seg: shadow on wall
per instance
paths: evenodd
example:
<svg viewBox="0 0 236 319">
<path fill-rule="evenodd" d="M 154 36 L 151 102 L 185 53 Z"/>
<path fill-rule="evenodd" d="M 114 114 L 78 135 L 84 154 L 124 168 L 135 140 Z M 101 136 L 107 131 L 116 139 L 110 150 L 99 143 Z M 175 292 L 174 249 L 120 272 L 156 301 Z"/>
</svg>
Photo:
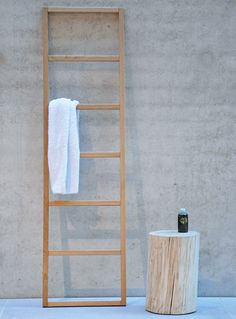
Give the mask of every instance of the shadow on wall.
<svg viewBox="0 0 236 319">
<path fill-rule="evenodd" d="M 133 287 L 128 283 L 134 281 L 132 277 L 139 277 L 146 279 L 147 257 L 147 227 L 145 217 L 142 174 L 142 168 L 140 160 L 141 156 L 138 143 L 133 143 L 138 137 L 135 116 L 135 109 L 130 104 L 127 113 L 127 119 L 131 118 L 132 113 L 132 125 L 128 132 L 126 132 L 127 137 L 126 148 L 126 210 L 127 220 L 135 218 L 134 224 L 129 221 L 127 229 L 127 295 L 142 295 L 146 294 L 142 287 Z M 92 249 L 95 242 L 95 249 L 108 248 L 115 248 L 119 247 L 120 232 L 119 228 L 106 223 L 101 216 L 111 212 L 104 210 L 101 215 L 101 208 L 95 207 L 88 207 L 82 211 L 75 210 L 74 207 L 59 208 L 60 222 L 61 250 L 78 249 L 70 246 L 72 242 L 80 243 L 84 244 L 87 240 Z M 113 286 L 109 287 L 101 287 L 97 284 L 89 288 L 80 288 L 80 284 L 74 282 L 72 272 L 73 267 L 71 258 L 77 258 L 75 257 L 63 256 L 62 259 L 64 290 L 65 297 L 92 296 L 120 296 L 120 289 Z M 96 179 L 97 170 L 96 159 L 91 159 L 88 161 L 83 161 L 83 169 L 94 177 L 92 187 L 93 194 L 99 193 L 99 183 Z M 83 129 L 86 136 L 86 148 L 93 147 L 91 134 L 85 125 Z M 89 270 L 85 273 L 78 270 L 78 277 L 83 277 L 86 282 L 86 277 L 90 277 Z M 81 174 L 81 178 L 80 185 L 86 185 L 87 174 Z M 135 266 L 137 262 L 137 250 L 141 261 L 140 270 L 136 270 Z M 119 208 L 116 209 L 117 214 L 113 222 L 117 225 L 119 222 Z M 100 240 L 107 247 L 96 247 Z M 117 270 L 119 267 L 120 257 L 112 261 L 118 263 Z M 119 283 L 120 275 L 115 278 L 115 283 Z M 82 188 L 79 197 L 86 193 Z M 107 256 L 106 262 L 109 263 L 111 257 Z M 75 195 L 71 195 L 69 199 L 75 199 Z M 96 265 L 94 267 L 94 272 L 96 272 Z M 100 268 L 99 273 L 102 273 Z"/>
</svg>

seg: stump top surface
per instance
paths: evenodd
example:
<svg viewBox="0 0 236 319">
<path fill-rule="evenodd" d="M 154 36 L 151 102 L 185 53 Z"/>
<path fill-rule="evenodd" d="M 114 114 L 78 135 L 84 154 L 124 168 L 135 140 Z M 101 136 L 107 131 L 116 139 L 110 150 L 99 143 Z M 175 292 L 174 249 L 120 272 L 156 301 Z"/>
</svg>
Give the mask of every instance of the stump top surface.
<svg viewBox="0 0 236 319">
<path fill-rule="evenodd" d="M 199 232 L 194 231 L 190 231 L 186 233 L 181 233 L 176 230 L 161 230 L 157 231 L 153 231 L 148 234 L 151 236 L 168 237 L 189 237 L 198 236 L 199 234 Z"/>
</svg>

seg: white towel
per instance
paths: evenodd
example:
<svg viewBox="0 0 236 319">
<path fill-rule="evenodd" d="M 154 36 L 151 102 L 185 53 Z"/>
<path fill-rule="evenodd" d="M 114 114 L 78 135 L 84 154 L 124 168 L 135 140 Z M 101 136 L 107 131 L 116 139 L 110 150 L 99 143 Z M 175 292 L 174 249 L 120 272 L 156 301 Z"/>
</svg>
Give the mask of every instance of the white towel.
<svg viewBox="0 0 236 319">
<path fill-rule="evenodd" d="M 78 193 L 79 189 L 80 152 L 79 143 L 79 111 L 76 111 L 76 106 L 80 103 L 77 101 L 64 98 L 61 98 L 50 101 L 49 105 L 48 146 L 48 156 L 49 172 L 52 192 L 60 194 L 69 194 Z"/>
</svg>

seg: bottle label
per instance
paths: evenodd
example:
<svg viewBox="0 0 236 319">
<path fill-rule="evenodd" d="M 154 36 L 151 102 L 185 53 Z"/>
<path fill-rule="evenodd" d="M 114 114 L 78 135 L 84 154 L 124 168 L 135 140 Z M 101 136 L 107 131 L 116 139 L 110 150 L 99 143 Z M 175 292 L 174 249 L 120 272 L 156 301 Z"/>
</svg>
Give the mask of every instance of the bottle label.
<svg viewBox="0 0 236 319">
<path fill-rule="evenodd" d="M 187 217 L 181 217 L 179 221 L 181 224 L 186 225 L 187 223 Z"/>
</svg>

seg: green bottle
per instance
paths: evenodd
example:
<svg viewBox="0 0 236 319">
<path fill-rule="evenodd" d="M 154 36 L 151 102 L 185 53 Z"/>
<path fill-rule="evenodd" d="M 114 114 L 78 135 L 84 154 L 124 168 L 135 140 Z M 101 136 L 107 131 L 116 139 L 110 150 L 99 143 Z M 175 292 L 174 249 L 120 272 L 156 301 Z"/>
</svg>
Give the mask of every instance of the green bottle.
<svg viewBox="0 0 236 319">
<path fill-rule="evenodd" d="M 181 208 L 179 211 L 178 216 L 178 232 L 185 233 L 183 232 L 188 232 L 188 216 L 187 212 L 185 208 Z"/>
</svg>

